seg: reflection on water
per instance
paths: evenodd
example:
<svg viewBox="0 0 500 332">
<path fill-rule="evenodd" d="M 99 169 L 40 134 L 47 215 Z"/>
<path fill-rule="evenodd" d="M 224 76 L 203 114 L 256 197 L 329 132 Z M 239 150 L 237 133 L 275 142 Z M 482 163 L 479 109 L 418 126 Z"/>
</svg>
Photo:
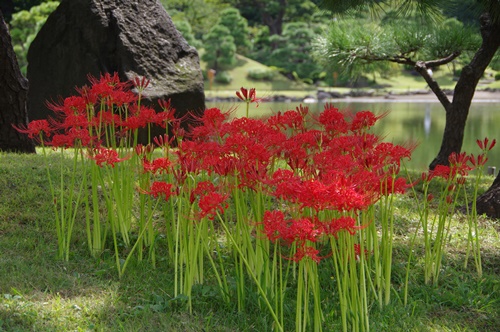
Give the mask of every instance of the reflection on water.
<svg viewBox="0 0 500 332">
<path fill-rule="evenodd" d="M 374 129 L 376 133 L 381 135 L 388 141 L 400 144 L 417 142 L 418 143 L 408 167 L 425 170 L 439 150 L 445 125 L 445 115 L 443 107 L 438 102 L 350 102 L 342 101 L 333 103 L 338 109 L 354 111 L 369 110 L 377 114 L 388 114 L 377 123 Z M 498 128 L 500 121 L 500 101 L 498 102 L 476 102 L 472 104 L 465 132 L 463 151 L 476 154 L 480 152 L 476 144 L 476 140 L 486 137 L 500 141 L 500 132 Z M 254 116 L 264 116 L 281 111 L 294 109 L 300 104 L 274 103 L 261 103 L 258 108 L 253 107 L 250 111 Z M 207 107 L 218 107 L 225 111 L 238 106 L 234 116 L 240 117 L 244 115 L 245 108 L 243 104 L 225 103 L 207 103 Z M 500 167 L 500 145 L 496 145 L 490 154 L 487 166 L 493 166 Z M 324 103 L 312 103 L 307 105 L 311 112 L 321 112 L 324 108 Z"/>
<path fill-rule="evenodd" d="M 424 128 L 425 136 L 428 137 L 430 133 L 431 127 L 431 113 L 430 104 L 426 104 L 424 122 Z"/>
</svg>

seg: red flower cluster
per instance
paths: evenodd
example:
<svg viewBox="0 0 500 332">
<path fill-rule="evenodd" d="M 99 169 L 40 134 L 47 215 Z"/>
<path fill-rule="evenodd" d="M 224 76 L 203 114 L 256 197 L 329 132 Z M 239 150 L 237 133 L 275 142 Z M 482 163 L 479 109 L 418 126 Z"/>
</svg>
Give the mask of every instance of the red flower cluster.
<svg viewBox="0 0 500 332">
<path fill-rule="evenodd" d="M 151 185 L 148 191 L 142 191 L 143 194 L 148 194 L 156 198 L 161 197 L 163 197 L 165 201 L 168 201 L 171 196 L 175 194 L 173 190 L 173 184 L 162 181 L 154 181 Z"/>
<path fill-rule="evenodd" d="M 317 217 L 304 217 L 297 219 L 287 219 L 282 211 L 266 211 L 262 222 L 264 231 L 269 240 L 275 242 L 280 240 L 289 245 L 293 243 L 296 245 L 296 252 L 292 258 L 297 261 L 308 257 L 319 263 L 321 258 L 317 249 L 314 244 L 329 236 L 337 237 L 340 232 L 345 231 L 352 235 L 363 226 L 357 226 L 354 218 L 345 216 L 324 221 L 322 221 Z"/>
<path fill-rule="evenodd" d="M 86 147 L 92 149 L 103 146 L 115 146 L 127 144 L 129 148 L 132 141 L 133 134 L 137 129 L 153 124 L 165 127 L 170 123 L 177 121 L 174 117 L 175 110 L 170 107 L 170 103 L 161 101 L 162 112 L 158 112 L 148 107 L 138 107 L 138 96 L 130 90 L 134 86 L 141 91 L 147 87 L 149 81 L 145 79 L 137 79 L 132 82 L 121 82 L 117 73 L 113 74 L 106 73 L 98 78 L 89 76 L 90 87 L 86 86 L 76 89 L 79 95 L 68 97 L 58 103 L 48 103 L 48 108 L 54 112 L 54 117 L 48 120 L 36 120 L 29 123 L 27 128 L 15 127 L 19 132 L 28 134 L 29 138 L 44 139 L 42 143 L 55 147 Z M 47 139 L 52 136 L 52 140 Z"/>
<path fill-rule="evenodd" d="M 89 155 L 89 158 L 95 160 L 97 165 L 101 167 L 105 164 L 109 165 L 113 168 L 117 162 L 118 163 L 128 159 L 129 158 L 119 158 L 118 152 L 115 150 L 101 147 L 94 150 L 94 153 Z"/>
<path fill-rule="evenodd" d="M 163 167 L 164 159 L 144 162 L 144 170 L 153 173 L 171 173 L 178 187 L 189 188 L 184 181 L 198 176 L 215 175 L 222 177 L 224 186 L 203 181 L 195 188 L 187 191 L 191 204 L 197 203 L 200 211 L 199 216 L 213 218 L 227 207 L 228 194 L 234 190 L 260 191 L 275 198 L 294 213 L 290 215 L 305 217 L 290 218 L 280 211 L 267 211 L 263 221 L 264 232 L 270 240 L 297 245 L 295 260 L 307 256 L 319 262 L 318 252 L 311 244 L 343 231 L 353 234 L 363 226 L 356 224 L 356 219 L 347 216 L 324 221 L 325 215 L 355 215 L 376 202 L 381 196 L 404 192 L 409 186 L 403 178 L 396 178 L 402 158 L 410 158 L 411 149 L 383 142 L 368 131 L 381 117 L 365 111 L 352 114 L 341 111 L 329 104 L 319 116 L 312 116 L 306 107 L 300 107 L 277 114 L 266 119 L 239 118 L 231 119 L 229 112 L 222 112 L 216 108 L 207 109 L 203 115 L 196 119 L 200 125 L 192 129 L 190 140 L 181 141 L 173 154 L 174 160 Z M 255 90 L 240 89 L 238 97 L 246 101 L 255 101 Z"/>
</svg>

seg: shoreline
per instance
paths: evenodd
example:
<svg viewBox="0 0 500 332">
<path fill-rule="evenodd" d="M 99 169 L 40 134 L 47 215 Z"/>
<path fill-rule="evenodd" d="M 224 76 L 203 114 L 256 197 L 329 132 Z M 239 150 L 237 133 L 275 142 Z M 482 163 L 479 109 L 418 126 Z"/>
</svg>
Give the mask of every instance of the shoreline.
<svg viewBox="0 0 500 332">
<path fill-rule="evenodd" d="M 333 92 L 327 92 L 319 89 L 316 96 L 311 95 L 307 95 L 303 97 L 293 97 L 279 94 L 279 91 L 274 95 L 266 97 L 262 102 L 299 102 L 307 104 L 321 102 L 358 102 L 363 103 L 384 102 L 388 103 L 397 102 L 425 103 L 434 102 L 439 103 L 437 97 L 429 90 L 422 90 L 405 93 L 388 92 L 384 94 L 375 94 L 373 90 L 361 91 L 354 91 L 344 94 Z M 500 90 L 476 90 L 472 102 L 495 103 L 500 103 Z M 236 102 L 240 100 L 237 97 L 205 96 L 205 102 Z M 451 101 L 453 94 L 449 92 L 446 94 Z"/>
</svg>

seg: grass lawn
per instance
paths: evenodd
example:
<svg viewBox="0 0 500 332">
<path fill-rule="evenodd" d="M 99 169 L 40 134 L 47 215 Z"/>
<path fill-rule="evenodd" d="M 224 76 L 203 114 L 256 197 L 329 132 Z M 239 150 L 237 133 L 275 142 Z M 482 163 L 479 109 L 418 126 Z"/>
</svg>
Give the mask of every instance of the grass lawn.
<svg viewBox="0 0 500 332">
<path fill-rule="evenodd" d="M 184 296 L 173 297 L 172 266 L 163 256 L 166 244 L 160 240 L 157 244 L 157 266 L 154 270 L 148 262 L 140 263 L 133 261 L 122 279 L 118 279 L 111 246 L 97 259 L 91 258 L 87 251 L 83 214 L 78 216 L 72 243 L 72 253 L 68 263 L 56 259 L 57 241 L 53 225 L 52 209 L 45 168 L 42 155 L 4 154 L 0 158 L 0 331 L 271 331 L 272 320 L 258 304 L 258 300 L 250 281 L 248 288 L 248 305 L 245 311 L 239 313 L 234 302 L 227 306 L 223 303 L 212 278 L 208 277 L 204 284 L 196 286 L 193 291 L 193 311 L 189 314 Z M 403 289 L 410 239 L 418 220 L 415 203 L 411 193 L 395 197 L 395 240 L 392 281 L 393 290 L 390 304 L 380 309 L 375 304 L 369 308 L 371 331 L 493 331 L 497 331 L 500 324 L 500 227 L 499 221 L 480 218 L 480 228 L 483 256 L 483 276 L 478 278 L 472 263 L 463 268 L 467 231 L 463 217 L 456 215 L 452 222 L 450 245 L 445 252 L 439 286 L 423 284 L 422 262 L 418 255 L 421 249 L 420 244 L 415 247 L 416 258 L 411 262 L 408 306 L 402 305 Z M 333 310 L 326 315 L 324 331 L 336 331 L 341 329 L 337 311 Z M 335 299 L 335 289 L 324 289 L 323 300 L 325 306 Z M 479 190 L 484 191 L 492 181 L 492 177 L 485 177 Z M 290 303 L 286 313 L 293 323 L 294 308 Z M 437 196 L 438 187 L 432 189 Z"/>
</svg>

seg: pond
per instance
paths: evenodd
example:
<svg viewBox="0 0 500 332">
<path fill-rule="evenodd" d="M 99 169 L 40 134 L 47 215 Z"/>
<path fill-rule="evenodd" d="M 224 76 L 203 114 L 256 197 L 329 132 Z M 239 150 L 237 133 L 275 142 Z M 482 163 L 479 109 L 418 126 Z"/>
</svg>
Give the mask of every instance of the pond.
<svg viewBox="0 0 500 332">
<path fill-rule="evenodd" d="M 362 102 L 342 101 L 331 102 L 335 106 L 342 110 L 346 109 L 354 111 L 368 110 L 378 114 L 388 113 L 374 127 L 376 133 L 385 137 L 385 141 L 401 144 L 407 142 L 417 142 L 418 146 L 413 153 L 412 160 L 407 164 L 410 168 L 422 170 L 426 169 L 439 150 L 445 125 L 445 116 L 443 107 L 437 102 L 396 102 L 392 101 Z M 499 143 L 490 153 L 487 166 L 496 166 L 500 170 L 500 101 L 493 102 L 489 101 L 485 102 L 478 101 L 472 103 L 465 132 L 463 151 L 475 154 L 479 153 L 479 149 L 476 144 L 476 139 L 497 139 Z M 250 109 L 250 115 L 262 116 L 290 109 L 294 109 L 301 103 L 261 103 L 259 107 Z M 239 106 L 234 116 L 244 116 L 245 106 L 241 103 L 207 103 L 207 107 L 219 107 L 222 111 Z M 308 106 L 311 112 L 322 112 L 325 103 L 303 104 Z"/>
</svg>

